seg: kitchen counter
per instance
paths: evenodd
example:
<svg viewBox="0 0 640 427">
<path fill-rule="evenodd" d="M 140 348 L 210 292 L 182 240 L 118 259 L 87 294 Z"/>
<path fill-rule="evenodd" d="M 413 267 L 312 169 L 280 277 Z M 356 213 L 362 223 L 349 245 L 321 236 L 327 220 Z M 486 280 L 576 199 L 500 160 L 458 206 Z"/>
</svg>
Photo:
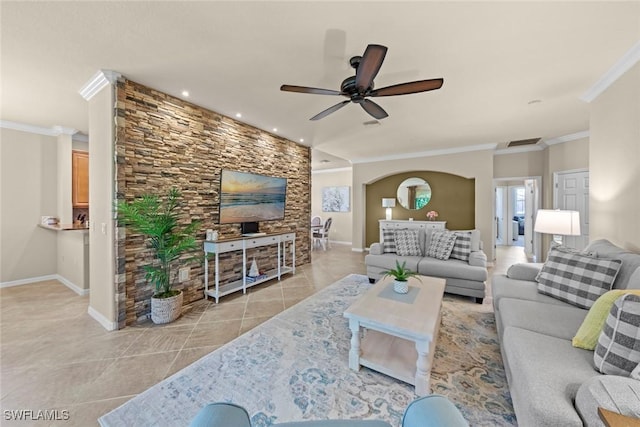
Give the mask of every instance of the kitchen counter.
<svg viewBox="0 0 640 427">
<path fill-rule="evenodd" d="M 39 227 L 50 230 L 57 231 L 88 231 L 89 229 L 86 224 L 81 225 L 67 224 L 58 224 L 54 225 L 42 224 L 38 224 Z"/>
</svg>

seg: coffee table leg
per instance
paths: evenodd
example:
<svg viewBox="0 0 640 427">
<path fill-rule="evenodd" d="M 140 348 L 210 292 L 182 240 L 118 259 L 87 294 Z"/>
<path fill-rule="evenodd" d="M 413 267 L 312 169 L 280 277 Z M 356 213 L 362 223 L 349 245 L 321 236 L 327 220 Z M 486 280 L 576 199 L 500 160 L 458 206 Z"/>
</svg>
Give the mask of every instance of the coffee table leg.
<svg viewBox="0 0 640 427">
<path fill-rule="evenodd" d="M 349 366 L 352 370 L 359 371 L 360 366 L 359 362 L 360 350 L 360 326 L 358 320 L 351 318 L 353 319 L 349 319 L 349 325 L 352 335 L 350 343 L 351 343 L 351 346 L 349 354 Z"/>
<path fill-rule="evenodd" d="M 416 364 L 415 387 L 415 393 L 420 396 L 424 396 L 430 394 L 430 374 L 431 370 L 429 354 L 429 349 L 430 345 L 429 341 L 418 341 L 416 344 L 416 348 L 418 355 Z"/>
</svg>

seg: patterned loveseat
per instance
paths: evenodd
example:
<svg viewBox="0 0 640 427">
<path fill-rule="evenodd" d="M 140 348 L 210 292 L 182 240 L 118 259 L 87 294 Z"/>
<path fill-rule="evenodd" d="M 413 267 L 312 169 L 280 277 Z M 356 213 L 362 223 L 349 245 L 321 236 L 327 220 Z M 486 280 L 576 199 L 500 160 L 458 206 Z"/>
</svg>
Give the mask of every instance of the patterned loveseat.
<svg viewBox="0 0 640 427">
<path fill-rule="evenodd" d="M 381 229 L 382 242 L 372 244 L 365 259 L 367 274 L 371 283 L 382 277 L 386 271 L 395 267 L 398 260 L 401 264 L 405 261 L 407 268 L 422 275 L 442 278 L 446 279 L 445 292 L 455 294 L 473 297 L 481 304 L 485 295 L 485 284 L 488 274 L 486 266 L 487 258 L 482 248 L 479 230 L 454 231 L 417 228 L 410 228 L 411 224 L 406 228 L 399 229 L 395 228 Z"/>
</svg>

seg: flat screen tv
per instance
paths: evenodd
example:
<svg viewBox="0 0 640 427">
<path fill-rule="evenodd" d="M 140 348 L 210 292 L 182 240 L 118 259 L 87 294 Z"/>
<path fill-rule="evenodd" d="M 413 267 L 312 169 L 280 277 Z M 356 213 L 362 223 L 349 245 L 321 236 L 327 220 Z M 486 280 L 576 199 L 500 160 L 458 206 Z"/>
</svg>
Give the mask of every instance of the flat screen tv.
<svg viewBox="0 0 640 427">
<path fill-rule="evenodd" d="M 222 170 L 221 175 L 220 206 L 220 224 L 243 223 L 284 219 L 286 199 L 287 178 L 272 177 L 259 174 L 226 170 Z"/>
</svg>

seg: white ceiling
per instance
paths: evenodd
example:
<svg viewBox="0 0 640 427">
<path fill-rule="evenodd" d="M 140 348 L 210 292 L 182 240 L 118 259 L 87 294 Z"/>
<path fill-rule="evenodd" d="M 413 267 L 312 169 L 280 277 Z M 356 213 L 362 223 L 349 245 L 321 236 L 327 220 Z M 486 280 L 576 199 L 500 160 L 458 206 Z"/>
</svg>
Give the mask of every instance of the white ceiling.
<svg viewBox="0 0 640 427">
<path fill-rule="evenodd" d="M 588 130 L 588 105 L 578 99 L 640 39 L 640 1 L 604 2 L 450 2 L 326 2 L 209 2 L 1 2 L 1 120 L 46 127 L 61 126 L 88 132 L 87 102 L 77 93 L 99 69 L 114 70 L 135 81 L 179 97 L 184 89 L 190 91 L 189 101 L 231 117 L 241 111 L 243 121 L 268 131 L 277 126 L 279 135 L 315 148 L 314 169 L 344 166 L 340 158 L 357 161 L 405 153 L 459 148 L 535 137 L 552 138 Z M 281 83 L 339 90 L 341 81 L 355 72 L 348 65 L 349 57 L 362 54 L 368 43 L 384 44 L 389 50 L 376 82 L 376 88 L 412 80 L 444 77 L 444 86 L 439 91 L 375 99 L 390 114 L 377 125 L 363 125 L 373 119 L 353 103 L 316 123 L 307 119 L 345 98 L 341 97 L 280 92 Z M 331 162 L 318 163 L 324 157 Z"/>
</svg>

